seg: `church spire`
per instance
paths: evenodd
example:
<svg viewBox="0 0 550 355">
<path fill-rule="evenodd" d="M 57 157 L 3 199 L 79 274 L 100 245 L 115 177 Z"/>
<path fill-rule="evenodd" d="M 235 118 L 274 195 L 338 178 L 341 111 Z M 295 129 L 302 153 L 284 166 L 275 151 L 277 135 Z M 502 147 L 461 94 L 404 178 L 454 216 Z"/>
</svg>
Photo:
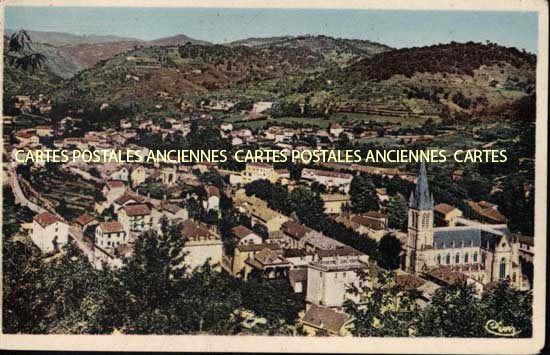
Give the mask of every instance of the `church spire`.
<svg viewBox="0 0 550 355">
<path fill-rule="evenodd" d="M 429 191 L 427 173 L 425 163 L 421 161 L 421 165 L 418 177 L 417 178 L 415 190 L 411 194 L 409 202 L 409 206 L 414 209 L 421 210 L 428 210 L 433 209 L 433 197 Z"/>
</svg>

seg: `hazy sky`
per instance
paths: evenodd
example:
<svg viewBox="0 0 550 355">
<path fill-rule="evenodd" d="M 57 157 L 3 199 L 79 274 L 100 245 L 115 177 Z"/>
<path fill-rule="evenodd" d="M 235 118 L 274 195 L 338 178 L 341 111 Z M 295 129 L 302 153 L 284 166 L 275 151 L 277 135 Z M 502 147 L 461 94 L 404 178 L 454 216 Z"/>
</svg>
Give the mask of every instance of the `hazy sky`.
<svg viewBox="0 0 550 355">
<path fill-rule="evenodd" d="M 320 34 L 336 37 L 366 39 L 386 44 L 396 48 L 428 45 L 453 41 L 462 42 L 471 41 L 484 42 L 488 40 L 507 46 L 513 46 L 537 54 L 538 29 L 537 12 L 498 12 L 442 11 L 347 10 L 254 9 L 186 8 L 155 8 L 41 7 L 7 7 L 5 9 L 5 28 L 65 32 L 79 34 L 117 35 L 148 40 L 178 34 L 185 34 L 196 39 L 219 43 L 250 37 L 259 37 L 283 35 Z"/>
</svg>

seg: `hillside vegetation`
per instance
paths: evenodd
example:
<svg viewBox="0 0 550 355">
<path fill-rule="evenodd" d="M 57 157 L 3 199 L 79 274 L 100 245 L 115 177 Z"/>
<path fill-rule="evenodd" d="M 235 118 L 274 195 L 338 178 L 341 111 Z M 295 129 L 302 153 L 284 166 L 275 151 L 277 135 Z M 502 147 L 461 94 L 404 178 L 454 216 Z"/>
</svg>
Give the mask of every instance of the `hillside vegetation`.
<svg viewBox="0 0 550 355">
<path fill-rule="evenodd" d="M 482 66 L 489 66 L 507 63 L 518 69 L 525 68 L 531 71 L 536 64 L 536 56 L 530 53 L 522 52 L 515 48 L 502 47 L 495 44 L 485 44 L 470 42 L 461 44 L 453 42 L 449 44 L 442 44 L 418 48 L 416 47 L 396 50 L 388 52 L 383 52 L 371 58 L 364 59 L 356 63 L 345 70 L 347 74 L 358 75 L 362 79 L 385 80 L 389 79 L 393 76 L 400 74 L 410 78 L 416 73 L 440 73 L 461 74 L 473 76 L 475 70 Z"/>
</svg>

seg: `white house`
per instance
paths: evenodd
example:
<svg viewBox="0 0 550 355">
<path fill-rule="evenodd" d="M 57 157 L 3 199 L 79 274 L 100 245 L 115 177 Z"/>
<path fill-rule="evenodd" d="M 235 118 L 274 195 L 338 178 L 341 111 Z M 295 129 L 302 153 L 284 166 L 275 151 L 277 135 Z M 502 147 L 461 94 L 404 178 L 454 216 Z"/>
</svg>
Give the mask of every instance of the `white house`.
<svg viewBox="0 0 550 355">
<path fill-rule="evenodd" d="M 143 165 L 136 165 L 131 168 L 130 176 L 130 180 L 132 184 L 133 187 L 137 186 L 141 184 L 145 181 L 147 177 L 147 173 Z"/>
<path fill-rule="evenodd" d="M 126 187 L 122 181 L 107 181 L 105 185 L 102 190 L 102 192 L 105 197 L 109 203 L 109 204 L 120 197 L 125 193 L 126 189 Z"/>
<path fill-rule="evenodd" d="M 342 133 L 344 132 L 344 130 L 340 124 L 336 123 L 334 123 L 330 128 L 329 130 L 330 134 L 337 137 Z"/>
<path fill-rule="evenodd" d="M 232 138 L 231 142 L 232 146 L 236 146 L 241 145 L 244 143 L 242 139 L 237 137 L 233 137 L 235 138 Z"/>
<path fill-rule="evenodd" d="M 31 238 L 34 243 L 39 247 L 42 252 L 46 253 L 51 252 L 67 244 L 69 236 L 69 225 L 56 216 L 48 212 L 44 212 L 35 216 L 33 220 L 32 234 Z"/>
<path fill-rule="evenodd" d="M 39 137 L 36 135 L 32 133 L 25 131 L 17 131 L 15 135 L 16 139 L 22 144 L 29 145 L 35 145 L 39 143 Z"/>
<path fill-rule="evenodd" d="M 136 195 L 132 193 L 127 192 L 115 200 L 113 201 L 114 211 L 116 212 L 121 208 L 127 205 L 144 203 L 145 199 L 145 197 L 138 195 Z"/>
<path fill-rule="evenodd" d="M 368 265 L 361 260 L 361 256 L 349 249 L 333 250 L 320 251 L 319 254 L 323 254 L 322 259 L 312 262 L 308 266 L 306 302 L 317 305 L 329 307 L 341 307 L 346 299 L 350 299 L 355 301 L 359 301 L 357 297 L 350 294 L 347 291 L 350 286 L 354 285 L 359 288 L 366 286 L 366 282 L 360 279 L 359 272 L 366 272 Z M 345 253 L 345 250 L 349 250 L 351 253 Z"/>
<path fill-rule="evenodd" d="M 273 102 L 257 102 L 253 104 L 252 113 L 260 113 L 265 111 L 268 109 L 272 108 L 273 104 Z"/>
<path fill-rule="evenodd" d="M 205 187 L 205 188 L 207 195 L 207 200 L 203 202 L 203 207 L 207 210 L 219 210 L 220 194 L 219 190 L 217 187 L 209 185 Z"/>
<path fill-rule="evenodd" d="M 243 182 L 245 184 L 256 180 L 263 179 L 270 179 L 270 178 L 274 171 L 274 167 L 269 164 L 261 162 L 254 162 L 250 163 L 247 163 L 245 170 L 241 174 Z"/>
<path fill-rule="evenodd" d="M 246 227 L 242 225 L 238 225 L 232 229 L 232 234 L 236 240 L 238 245 L 255 244 L 260 244 L 264 242 L 261 237 Z"/>
<path fill-rule="evenodd" d="M 111 172 L 110 171 L 109 179 L 114 180 L 119 180 L 128 182 L 129 180 L 129 172 L 127 168 L 126 167 L 122 167 L 119 169 L 117 169 Z"/>
<path fill-rule="evenodd" d="M 40 137 L 49 137 L 53 136 L 53 132 L 54 132 L 53 126 L 49 125 L 40 125 L 35 127 L 37 135 Z"/>
<path fill-rule="evenodd" d="M 345 173 L 305 168 L 302 172 L 301 178 L 306 180 L 315 181 L 319 183 L 324 185 L 329 188 L 336 187 L 348 194 L 353 175 Z"/>
<path fill-rule="evenodd" d="M 104 249 L 114 249 L 120 245 L 127 243 L 127 234 L 122 224 L 116 221 L 111 221 L 109 222 L 104 222 L 100 223 L 95 232 L 95 244 L 100 247 Z"/>
<path fill-rule="evenodd" d="M 233 125 L 230 123 L 226 122 L 221 124 L 220 129 L 223 131 L 232 131 L 233 129 Z"/>
<path fill-rule="evenodd" d="M 83 232 L 84 232 L 89 228 L 95 225 L 98 225 L 98 220 L 94 217 L 88 214 L 85 213 L 75 219 L 75 223 L 78 228 Z"/>
<path fill-rule="evenodd" d="M 206 225 L 197 223 L 191 220 L 186 220 L 180 224 L 181 231 L 186 240 L 183 250 L 188 253 L 185 258 L 184 263 L 186 264 L 192 269 L 196 267 L 201 266 L 208 261 L 209 265 L 220 267 L 223 253 L 223 243 L 219 235 Z"/>
<path fill-rule="evenodd" d="M 117 214 L 117 218 L 124 228 L 125 231 L 130 232 L 141 232 L 146 231 L 151 229 L 153 224 L 153 220 L 151 211 L 146 204 L 134 204 L 132 205 L 127 205 L 119 209 Z"/>
</svg>

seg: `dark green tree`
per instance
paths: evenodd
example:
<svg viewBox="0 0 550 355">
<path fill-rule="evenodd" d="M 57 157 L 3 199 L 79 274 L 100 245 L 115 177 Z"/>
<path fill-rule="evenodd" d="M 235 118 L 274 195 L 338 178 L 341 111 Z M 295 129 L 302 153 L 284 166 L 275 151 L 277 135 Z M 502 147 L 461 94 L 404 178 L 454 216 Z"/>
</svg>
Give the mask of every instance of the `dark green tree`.
<svg viewBox="0 0 550 355">
<path fill-rule="evenodd" d="M 422 320 L 419 330 L 419 335 L 424 336 L 449 337 L 478 337 L 484 333 L 483 327 L 486 321 L 476 295 L 476 291 L 472 286 L 465 283 L 459 283 L 454 285 L 439 288 L 435 293 L 430 303 L 424 310 L 422 314 Z"/>
<path fill-rule="evenodd" d="M 375 187 L 371 179 L 362 175 L 355 175 L 351 183 L 349 194 L 350 194 L 351 206 L 352 211 L 356 213 L 362 213 L 370 211 L 377 211 L 379 208 L 379 203 L 378 198 L 376 194 Z"/>
<path fill-rule="evenodd" d="M 402 248 L 401 241 L 393 235 L 389 234 L 382 237 L 379 243 L 378 250 L 379 248 L 380 256 L 379 264 L 382 268 L 393 270 L 399 268 L 400 262 L 400 256 L 402 252 Z"/>
<path fill-rule="evenodd" d="M 31 46 L 32 41 L 26 30 L 21 30 L 14 33 L 9 37 L 8 44 L 4 52 L 4 57 L 8 63 L 16 68 L 21 68 L 26 71 L 30 69 L 33 72 L 41 67 L 47 59 L 42 53 L 34 52 Z"/>
<path fill-rule="evenodd" d="M 355 336 L 373 336 L 406 337 L 415 333 L 420 312 L 419 307 L 415 301 L 419 296 L 418 292 L 406 290 L 395 283 L 396 273 L 380 269 L 375 276 L 375 280 L 371 283 L 365 274 L 359 275 L 366 285 L 362 287 L 351 286 L 348 292 L 352 295 L 360 297 L 361 303 L 348 300 L 344 303 L 344 310 L 353 317 L 351 332 Z"/>
<path fill-rule="evenodd" d="M 504 326 L 513 326 L 518 333 L 516 337 L 526 337 L 528 338 L 532 336 L 533 308 L 533 296 L 531 291 L 520 291 L 511 287 L 508 281 L 504 280 L 497 283 L 483 294 L 480 302 L 482 310 L 486 320 L 492 320 L 498 322 Z M 485 331 L 485 336 L 494 336 Z"/>
<path fill-rule="evenodd" d="M 388 223 L 389 227 L 397 229 L 402 231 L 406 231 L 407 227 L 408 218 L 407 213 L 407 208 L 408 208 L 406 200 L 402 194 L 398 193 L 390 199 L 388 205 L 387 209 L 388 215 Z"/>
</svg>

